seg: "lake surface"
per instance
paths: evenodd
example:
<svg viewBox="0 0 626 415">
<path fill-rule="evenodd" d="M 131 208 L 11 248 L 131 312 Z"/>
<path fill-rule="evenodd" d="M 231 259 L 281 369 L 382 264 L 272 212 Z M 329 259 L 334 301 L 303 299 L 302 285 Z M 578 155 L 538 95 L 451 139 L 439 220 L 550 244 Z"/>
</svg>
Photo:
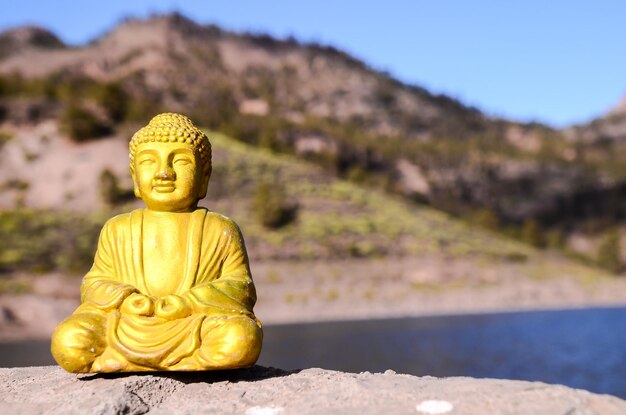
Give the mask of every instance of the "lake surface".
<svg viewBox="0 0 626 415">
<path fill-rule="evenodd" d="M 484 377 L 543 381 L 549 383 L 559 383 L 600 393 L 609 393 L 626 399 L 626 308 L 592 309 L 451 316 L 270 326 L 265 327 L 264 349 L 258 364 L 286 369 L 317 367 L 354 372 L 366 371 L 379 372 L 389 369 L 415 375 Z M 48 342 L 30 342 L 26 343 L 0 344 L 0 367 L 53 364 Z"/>
</svg>

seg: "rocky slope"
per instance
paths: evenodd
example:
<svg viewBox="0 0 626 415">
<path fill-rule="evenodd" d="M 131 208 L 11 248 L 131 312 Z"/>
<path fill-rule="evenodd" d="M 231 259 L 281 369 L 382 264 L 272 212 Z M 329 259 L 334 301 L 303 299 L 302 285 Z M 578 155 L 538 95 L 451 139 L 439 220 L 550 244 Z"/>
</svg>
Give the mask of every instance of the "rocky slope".
<svg viewBox="0 0 626 415">
<path fill-rule="evenodd" d="M 610 144 L 623 147 L 626 136 L 626 97 L 624 97 L 616 106 L 605 114 L 587 123 L 573 126 L 565 130 L 566 137 L 570 140 L 593 144 L 604 145 Z"/>
<path fill-rule="evenodd" d="M 0 34 L 0 146 L 9 141 L 53 120 L 60 124 L 62 133 L 83 142 L 98 137 L 117 137 L 121 142 L 158 111 L 179 111 L 191 116 L 197 123 L 251 144 L 314 161 L 331 174 L 405 197 L 525 239 L 524 228 L 539 236 L 526 238 L 536 245 L 566 246 L 579 253 L 593 257 L 601 235 L 624 221 L 626 209 L 626 146 L 619 140 L 597 138 L 622 135 L 620 110 L 592 126 L 560 132 L 539 124 L 523 124 L 490 117 L 449 97 L 434 95 L 421 88 L 401 83 L 334 48 L 255 34 L 232 33 L 211 25 L 201 26 L 183 16 L 175 14 L 121 22 L 109 32 L 81 47 L 66 47 L 54 35 L 42 29 L 20 28 Z M 110 141 L 101 140 L 102 153 L 80 168 L 89 177 L 88 169 L 102 169 L 104 165 L 115 165 L 116 150 L 107 151 Z M 23 189 L 22 181 L 0 181 L 4 205 Z M 36 156 L 25 143 L 21 155 L 36 165 Z M 64 208 L 72 194 L 57 198 L 54 207 Z M 6 163 L 0 166 L 0 177 L 11 175 Z M 39 184 L 29 180 L 34 187 L 45 188 L 45 179 Z M 98 206 L 98 199 L 91 197 L 89 207 Z M 34 206 L 28 198 L 20 201 L 25 206 Z M 51 179 L 59 175 L 52 168 Z M 65 151 L 60 147 L 49 154 Z"/>
<path fill-rule="evenodd" d="M 49 47 L 55 36 L 41 31 L 36 37 L 51 41 L 24 43 L 20 30 L 5 33 L 2 38 L 9 46 L 0 58 L 0 74 L 10 86 L 25 82 L 24 93 L 5 86 L 4 99 L 0 79 L 0 118 L 10 125 L 59 116 L 65 106 L 79 103 L 107 123 L 117 124 L 120 120 L 145 122 L 149 116 L 162 109 L 187 113 L 198 122 L 248 142 L 314 159 L 338 174 L 372 183 L 456 214 L 468 215 L 478 209 L 487 209 L 506 222 L 519 223 L 533 217 L 548 226 L 566 227 L 593 216 L 615 217 L 612 201 L 615 194 L 623 200 L 623 174 L 612 170 L 550 128 L 535 124 L 521 124 L 491 117 L 446 96 L 436 96 L 423 89 L 401 83 L 332 47 L 301 44 L 292 39 L 278 40 L 262 35 L 229 33 L 214 26 L 201 26 L 177 14 L 141 20 L 127 20 L 86 46 L 75 48 Z M 115 109 L 98 107 L 89 91 L 89 84 L 113 82 L 132 98 L 130 103 L 123 102 Z M 22 75 L 20 83 L 10 76 L 16 72 Z"/>
<path fill-rule="evenodd" d="M 392 371 L 376 374 L 366 373 L 354 374 L 318 369 L 309 369 L 292 372 L 257 366 L 251 369 L 222 372 L 186 373 L 146 375 L 71 375 L 56 367 L 40 367 L 17 369 L 0 369 L 0 410 L 4 413 L 39 414 L 147 414 L 238 413 L 249 415 L 308 414 L 438 414 L 471 415 L 488 413 L 524 415 L 562 414 L 615 415 L 626 413 L 626 402 L 612 396 L 595 394 L 562 386 L 531 382 L 484 379 L 417 377 L 397 374 Z"/>
<path fill-rule="evenodd" d="M 29 78 L 41 78 L 56 75 L 86 77 L 102 81 L 123 80 L 131 90 L 155 96 L 168 108 L 187 112 L 199 104 L 206 113 L 216 106 L 237 106 L 248 112 L 270 113 L 295 119 L 312 116 L 344 121 L 360 118 L 369 131 L 383 133 L 408 133 L 412 136 L 448 135 L 453 127 L 463 133 L 484 130 L 488 121 L 483 115 L 449 98 L 433 95 L 422 89 L 405 86 L 370 69 L 366 65 L 335 49 L 313 45 L 305 46 L 291 40 L 276 40 L 269 37 L 230 33 L 213 26 L 201 26 L 179 15 L 156 16 L 148 20 L 128 20 L 85 47 L 54 50 L 47 48 L 16 48 L 0 62 L 0 73 L 18 72 Z M 3 34 L 8 42 L 19 44 L 19 30 Z M 402 124 L 403 118 L 410 118 L 409 123 Z M 254 100 L 266 103 L 254 105 Z M 234 108 L 218 109 L 225 112 Z"/>
<path fill-rule="evenodd" d="M 9 56 L 29 50 L 41 50 L 60 49 L 65 47 L 62 41 L 54 34 L 40 27 L 28 26 L 8 30 L 0 35 L 0 58 Z"/>
</svg>

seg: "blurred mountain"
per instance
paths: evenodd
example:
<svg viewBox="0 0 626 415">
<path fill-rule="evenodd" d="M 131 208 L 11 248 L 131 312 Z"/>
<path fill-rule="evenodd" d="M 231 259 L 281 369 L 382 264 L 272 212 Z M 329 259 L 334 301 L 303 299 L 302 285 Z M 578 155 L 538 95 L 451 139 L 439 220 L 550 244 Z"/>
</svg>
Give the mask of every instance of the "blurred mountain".
<svg viewBox="0 0 626 415">
<path fill-rule="evenodd" d="M 613 140 L 608 144 L 600 137 L 611 132 L 617 137 L 624 132 L 624 112 L 618 112 L 590 125 L 561 131 L 535 123 L 521 123 L 491 117 L 450 97 L 432 94 L 425 89 L 400 82 L 333 47 L 300 43 L 294 39 L 275 39 L 267 35 L 229 32 L 212 25 L 202 26 L 178 14 L 154 16 L 146 20 L 128 19 L 88 44 L 77 48 L 64 46 L 53 34 L 37 29 L 15 29 L 0 35 L 4 46 L 0 58 L 0 123 L 4 119 L 7 130 L 31 126 L 49 119 L 58 119 L 62 129 L 78 141 L 99 136 L 126 135 L 159 111 L 183 112 L 202 125 L 225 133 L 241 141 L 315 161 L 334 174 L 364 185 L 377 187 L 461 216 L 521 229 L 528 224 L 569 232 L 589 223 L 605 226 L 623 218 L 626 207 L 626 170 L 622 165 L 624 148 Z M 78 118 L 88 125 L 74 126 Z"/>
<path fill-rule="evenodd" d="M 65 47 L 64 43 L 55 35 L 51 32 L 43 28 L 32 26 L 25 26 L 7 30 L 0 34 L 0 58 L 5 57 L 33 49 L 56 49 Z"/>
<path fill-rule="evenodd" d="M 314 45 L 301 45 L 294 40 L 276 40 L 268 36 L 230 33 L 213 26 L 203 27 L 179 15 L 156 16 L 148 20 L 127 20 L 86 47 L 61 50 L 34 49 L 22 47 L 28 41 L 12 42 L 16 47 L 8 48 L 0 67 L 2 73 L 18 72 L 28 78 L 61 77 L 82 77 L 103 81 L 121 80 L 133 92 L 151 97 L 172 110 L 188 111 L 199 105 L 203 112 L 209 112 L 218 105 L 223 112 L 240 110 L 260 115 L 271 114 L 300 122 L 307 116 L 319 117 L 358 124 L 369 132 L 381 134 L 402 134 L 412 138 L 428 138 L 440 135 L 466 136 L 489 129 L 491 123 L 479 112 L 445 96 L 435 96 L 420 88 L 405 86 L 389 77 L 371 70 L 363 63 L 333 48 Z M 7 32 L 4 37 L 18 39 L 17 32 L 32 30 L 25 28 Z"/>
<path fill-rule="evenodd" d="M 585 124 L 579 125 L 566 129 L 565 133 L 568 138 L 572 140 L 588 143 L 609 143 L 613 145 L 619 145 L 626 141 L 626 96 L 616 106 L 605 114 Z"/>
</svg>

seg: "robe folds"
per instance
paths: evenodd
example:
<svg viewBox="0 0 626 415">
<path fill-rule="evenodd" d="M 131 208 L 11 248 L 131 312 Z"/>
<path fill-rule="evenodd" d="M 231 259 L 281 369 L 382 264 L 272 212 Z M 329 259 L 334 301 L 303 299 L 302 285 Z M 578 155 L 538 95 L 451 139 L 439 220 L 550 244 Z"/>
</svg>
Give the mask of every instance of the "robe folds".
<svg viewBox="0 0 626 415">
<path fill-rule="evenodd" d="M 96 318 L 106 317 L 105 344 L 121 362 L 121 370 L 200 370 L 212 367 L 210 350 L 199 350 L 208 342 L 218 343 L 241 341 L 241 347 L 255 347 L 260 350 L 260 343 L 255 346 L 247 345 L 245 336 L 238 331 L 228 336 L 228 325 L 233 321 L 240 325 L 250 325 L 262 335 L 261 325 L 252 312 L 256 297 L 244 243 L 238 227 L 233 221 L 219 214 L 200 208 L 191 213 L 187 235 L 187 245 L 171 255 L 181 255 L 185 260 L 181 274 L 172 277 L 179 280 L 176 289 L 171 293 L 182 297 L 190 310 L 182 315 L 156 316 L 152 311 L 142 316 L 120 310 L 120 305 L 129 293 L 135 291 L 150 297 L 155 297 L 150 291 L 149 276 L 144 274 L 143 223 L 144 210 L 140 209 L 111 218 L 102 229 L 93 266 L 84 278 L 81 287 L 82 305 L 74 312 L 73 317 Z M 220 335 L 211 340 L 211 330 Z"/>
</svg>

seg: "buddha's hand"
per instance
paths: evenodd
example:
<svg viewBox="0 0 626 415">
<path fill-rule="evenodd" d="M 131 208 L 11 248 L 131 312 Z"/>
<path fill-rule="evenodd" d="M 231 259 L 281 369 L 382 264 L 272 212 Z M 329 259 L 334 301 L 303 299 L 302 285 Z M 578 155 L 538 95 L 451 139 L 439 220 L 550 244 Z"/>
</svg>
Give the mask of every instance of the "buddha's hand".
<svg viewBox="0 0 626 415">
<path fill-rule="evenodd" d="M 119 286 L 117 289 L 118 299 L 115 304 L 115 308 L 119 308 L 126 298 L 127 298 L 134 293 L 138 293 L 138 291 L 134 286 L 127 284 L 126 284 Z"/>
<path fill-rule="evenodd" d="M 190 304 L 187 299 L 177 295 L 172 294 L 161 298 L 155 303 L 155 316 L 169 320 L 173 320 L 186 317 L 192 314 L 192 309 Z"/>
<path fill-rule="evenodd" d="M 122 314 L 134 315 L 147 316 L 152 316 L 154 313 L 154 301 L 152 298 L 140 293 L 133 293 L 126 298 L 122 304 L 120 310 Z"/>
</svg>

